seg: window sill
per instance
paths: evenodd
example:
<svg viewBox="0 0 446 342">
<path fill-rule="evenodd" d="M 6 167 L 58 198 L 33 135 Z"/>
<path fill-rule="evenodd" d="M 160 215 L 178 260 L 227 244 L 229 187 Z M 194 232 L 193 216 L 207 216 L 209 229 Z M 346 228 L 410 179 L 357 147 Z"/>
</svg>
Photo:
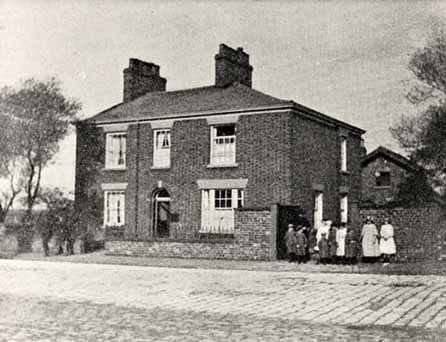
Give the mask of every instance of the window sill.
<svg viewBox="0 0 446 342">
<path fill-rule="evenodd" d="M 106 167 L 102 168 L 102 171 L 126 171 L 127 169 L 127 167 Z"/>
<path fill-rule="evenodd" d="M 229 164 L 209 164 L 205 167 L 210 168 L 234 168 L 239 166 L 238 163 L 231 163 Z"/>
<path fill-rule="evenodd" d="M 391 189 L 393 187 L 391 186 L 376 186 L 373 188 L 378 189 L 383 189 L 383 190 L 387 189 Z"/>
<path fill-rule="evenodd" d="M 229 232 L 224 232 L 220 233 L 204 231 L 200 231 L 198 232 L 200 240 L 201 239 L 233 239 L 234 237 L 234 233 L 233 231 Z"/>
<path fill-rule="evenodd" d="M 150 167 L 150 170 L 170 170 L 171 167 L 169 166 L 154 166 Z"/>
</svg>

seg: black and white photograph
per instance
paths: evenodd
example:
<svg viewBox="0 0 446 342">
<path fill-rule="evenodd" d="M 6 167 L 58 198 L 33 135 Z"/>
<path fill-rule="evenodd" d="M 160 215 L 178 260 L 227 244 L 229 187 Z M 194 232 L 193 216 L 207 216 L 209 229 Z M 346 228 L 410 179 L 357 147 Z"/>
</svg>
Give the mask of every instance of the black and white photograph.
<svg viewBox="0 0 446 342">
<path fill-rule="evenodd" d="M 227 342 L 231 341 L 330 342 L 360 341 L 369 342 L 446 341 L 446 0 L 230 0 L 147 1 L 143 0 L 0 0 L 0 342 Z"/>
</svg>

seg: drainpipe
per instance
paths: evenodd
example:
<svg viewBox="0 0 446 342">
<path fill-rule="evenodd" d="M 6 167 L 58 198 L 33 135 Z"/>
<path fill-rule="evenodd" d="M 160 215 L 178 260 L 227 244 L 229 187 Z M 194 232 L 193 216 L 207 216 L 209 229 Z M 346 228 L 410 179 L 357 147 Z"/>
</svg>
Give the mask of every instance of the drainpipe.
<svg viewBox="0 0 446 342">
<path fill-rule="evenodd" d="M 138 210 L 139 204 L 138 206 L 139 180 L 139 160 L 140 132 L 140 124 L 138 120 L 136 123 L 137 127 L 136 128 L 136 153 L 135 168 L 136 166 L 135 175 L 136 179 L 135 190 L 135 218 L 134 233 L 134 237 L 138 239 Z"/>
</svg>

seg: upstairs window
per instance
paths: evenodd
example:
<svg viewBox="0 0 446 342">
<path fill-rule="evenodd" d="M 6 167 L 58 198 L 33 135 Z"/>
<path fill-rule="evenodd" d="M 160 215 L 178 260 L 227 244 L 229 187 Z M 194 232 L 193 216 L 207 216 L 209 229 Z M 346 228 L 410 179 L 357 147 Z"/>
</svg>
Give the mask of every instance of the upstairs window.
<svg viewBox="0 0 446 342">
<path fill-rule="evenodd" d="M 341 171 L 346 172 L 347 172 L 347 139 L 344 137 L 342 137 L 341 144 Z"/>
<path fill-rule="evenodd" d="M 108 133 L 106 136 L 106 151 L 105 168 L 126 168 L 126 133 Z"/>
<path fill-rule="evenodd" d="M 391 181 L 390 172 L 388 171 L 379 171 L 375 173 L 376 186 L 381 187 L 387 187 L 391 186 Z"/>
<path fill-rule="evenodd" d="M 236 132 L 234 124 L 228 125 L 211 126 L 211 154 L 210 161 L 211 165 L 226 165 L 235 164 L 236 160 Z"/>
<path fill-rule="evenodd" d="M 125 195 L 124 191 L 104 191 L 104 201 L 105 199 L 104 208 L 104 226 L 121 226 L 125 224 Z"/>
<path fill-rule="evenodd" d="M 153 166 L 156 167 L 166 168 L 170 167 L 170 156 L 171 138 L 171 134 L 170 129 L 164 129 L 160 130 L 155 130 L 154 133 L 153 162 Z"/>
</svg>

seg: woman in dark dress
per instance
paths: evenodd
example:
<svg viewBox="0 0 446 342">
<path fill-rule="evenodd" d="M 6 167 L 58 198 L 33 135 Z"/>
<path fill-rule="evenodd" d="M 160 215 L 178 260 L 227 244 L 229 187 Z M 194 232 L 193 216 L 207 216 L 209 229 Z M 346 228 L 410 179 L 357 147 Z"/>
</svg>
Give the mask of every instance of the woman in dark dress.
<svg viewBox="0 0 446 342">
<path fill-rule="evenodd" d="M 335 263 L 336 261 L 337 241 L 336 242 L 337 230 L 337 226 L 334 222 L 329 229 L 328 237 L 329 247 L 330 261 L 331 263 Z"/>
<path fill-rule="evenodd" d="M 298 226 L 296 234 L 296 250 L 297 262 L 300 263 L 305 261 L 306 251 L 307 240 L 303 232 L 303 228 L 302 226 Z"/>
<path fill-rule="evenodd" d="M 317 229 L 314 228 L 310 231 L 308 241 L 309 259 L 310 260 L 312 259 L 317 260 L 317 255 L 318 257 L 317 251 L 316 253 L 315 248 L 317 245 Z"/>
<path fill-rule="evenodd" d="M 329 258 L 329 243 L 327 238 L 327 234 L 324 232 L 323 232 L 318 244 L 319 250 L 320 263 L 325 264 L 326 264 Z"/>
<path fill-rule="evenodd" d="M 289 262 L 292 262 L 296 261 L 297 244 L 296 235 L 293 224 L 289 224 L 288 226 L 288 230 L 286 233 L 285 238 L 285 242 L 287 250 L 288 258 Z"/>
<path fill-rule="evenodd" d="M 357 239 L 351 227 L 347 227 L 347 233 L 345 239 L 345 254 L 346 262 L 351 265 L 356 263 L 358 246 Z"/>
</svg>

